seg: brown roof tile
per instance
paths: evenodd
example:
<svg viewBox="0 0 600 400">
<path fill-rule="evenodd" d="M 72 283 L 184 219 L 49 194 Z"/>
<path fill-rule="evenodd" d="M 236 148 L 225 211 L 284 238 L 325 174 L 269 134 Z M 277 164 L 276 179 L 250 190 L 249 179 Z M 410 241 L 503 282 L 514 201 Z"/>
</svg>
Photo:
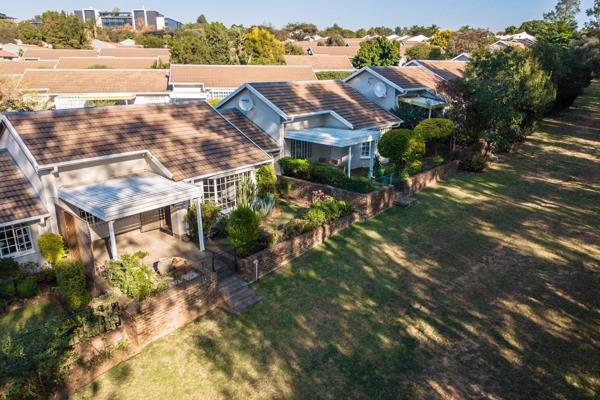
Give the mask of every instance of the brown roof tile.
<svg viewBox="0 0 600 400">
<path fill-rule="evenodd" d="M 46 213 L 39 199 L 34 192 L 31 186 L 16 165 L 7 150 L 0 150 L 0 222 L 2 224 L 20 220 L 44 215 Z"/>
<path fill-rule="evenodd" d="M 36 70 L 26 70 L 19 85 L 20 90 L 47 90 L 48 94 L 69 93 L 167 93 L 167 71 L 147 69 L 141 70 L 93 69 L 59 69 L 47 70 L 40 69 Z"/>
<path fill-rule="evenodd" d="M 6 93 L 5 90 L 11 91 L 17 89 L 19 81 L 21 80 L 22 76 L 21 74 L 0 74 L 0 93 Z"/>
<path fill-rule="evenodd" d="M 60 58 L 56 67 L 58 69 L 92 69 L 101 66 L 110 69 L 147 69 L 157 65 L 158 61 L 158 57 L 63 57 L 65 58 Z"/>
<path fill-rule="evenodd" d="M 21 74 L 27 69 L 50 69 L 54 68 L 58 61 L 50 60 L 45 61 L 12 61 L 0 62 L 0 74 Z"/>
<path fill-rule="evenodd" d="M 61 57 L 97 57 L 97 50 L 73 49 L 56 49 L 42 48 L 36 47 L 34 48 L 25 48 L 24 58 L 36 58 L 42 60 L 57 60 Z"/>
<path fill-rule="evenodd" d="M 288 116 L 293 116 L 322 111 L 334 111 L 353 125 L 355 129 L 398 124 L 400 120 L 395 116 L 376 105 L 351 86 L 340 81 L 326 81 L 298 82 L 292 82 L 252 83 L 252 87 L 257 90 L 284 113 Z"/>
<path fill-rule="evenodd" d="M 120 47 L 118 48 L 106 48 L 100 49 L 99 55 L 105 57 L 159 57 L 163 63 L 170 63 L 170 53 L 169 49 L 165 48 L 146 48 L 124 47 Z"/>
<path fill-rule="evenodd" d="M 245 134 L 255 143 L 265 151 L 273 150 L 279 148 L 277 142 L 270 137 L 267 133 L 236 109 L 229 109 L 221 112 L 222 115 L 231 123 Z"/>
<path fill-rule="evenodd" d="M 443 81 L 424 68 L 420 67 L 404 67 L 388 66 L 386 67 L 369 67 L 371 70 L 387 79 L 404 89 L 408 89 L 427 88 L 434 89 Z"/>
<path fill-rule="evenodd" d="M 305 66 L 253 65 L 194 65 L 172 64 L 170 70 L 170 82 L 175 84 L 188 83 L 203 83 L 205 87 L 220 88 L 236 88 L 245 83 L 252 82 L 283 81 L 298 81 L 315 80 L 316 77 L 311 67 Z"/>
<path fill-rule="evenodd" d="M 15 54 L 11 52 L 1 49 L 0 50 L 0 57 L 9 58 L 16 58 L 19 57 Z"/>
<path fill-rule="evenodd" d="M 450 80 L 463 77 L 464 73 L 467 63 L 462 61 L 444 60 L 419 60 L 418 62 L 427 69 L 433 72 L 445 80 Z"/>
<path fill-rule="evenodd" d="M 179 180 L 217 173 L 270 160 L 270 157 L 243 135 L 206 102 L 193 103 L 111 107 L 5 114 L 40 165 L 46 165 L 145 150 L 149 151 Z"/>
<path fill-rule="evenodd" d="M 316 71 L 348 70 L 354 70 L 350 60 L 347 56 L 317 55 L 310 56 L 308 55 L 285 55 L 286 65 L 307 66 L 311 66 Z"/>
<path fill-rule="evenodd" d="M 318 55 L 343 55 L 349 57 L 354 57 L 358 53 L 359 47 L 353 46 L 320 46 L 314 45 L 316 46 L 311 47 L 313 54 Z"/>
</svg>

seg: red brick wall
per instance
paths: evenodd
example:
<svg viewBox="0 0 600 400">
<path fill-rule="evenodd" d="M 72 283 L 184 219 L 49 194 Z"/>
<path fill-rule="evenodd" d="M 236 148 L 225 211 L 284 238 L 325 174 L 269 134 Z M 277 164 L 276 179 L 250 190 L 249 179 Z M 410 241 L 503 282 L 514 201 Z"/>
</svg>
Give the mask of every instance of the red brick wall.
<svg viewBox="0 0 600 400">
<path fill-rule="evenodd" d="M 409 178 L 404 180 L 402 195 L 407 195 L 418 192 L 429 186 L 434 184 L 457 171 L 460 162 L 456 160 L 415 175 Z"/>
</svg>

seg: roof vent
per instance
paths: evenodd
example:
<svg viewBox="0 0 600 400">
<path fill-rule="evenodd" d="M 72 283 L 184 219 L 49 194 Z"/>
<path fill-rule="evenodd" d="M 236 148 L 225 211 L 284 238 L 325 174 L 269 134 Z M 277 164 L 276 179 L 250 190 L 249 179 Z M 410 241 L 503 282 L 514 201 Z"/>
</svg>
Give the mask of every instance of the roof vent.
<svg viewBox="0 0 600 400">
<path fill-rule="evenodd" d="M 250 96 L 246 95 L 244 95 L 240 97 L 238 105 L 241 110 L 246 112 L 250 111 L 254 107 L 254 103 Z"/>
<path fill-rule="evenodd" d="M 385 84 L 381 82 L 377 82 L 374 86 L 373 90 L 376 97 L 381 98 L 383 98 L 386 94 L 386 88 Z"/>
</svg>

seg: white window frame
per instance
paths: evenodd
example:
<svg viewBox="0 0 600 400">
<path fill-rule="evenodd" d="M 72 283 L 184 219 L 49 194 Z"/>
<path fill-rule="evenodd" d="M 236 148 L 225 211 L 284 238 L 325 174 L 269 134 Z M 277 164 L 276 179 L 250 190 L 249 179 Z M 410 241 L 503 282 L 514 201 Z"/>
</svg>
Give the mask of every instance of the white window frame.
<svg viewBox="0 0 600 400">
<path fill-rule="evenodd" d="M 11 225 L 0 227 L 0 257 L 17 257 L 35 252 L 32 233 L 30 225 L 22 224 L 14 224 L 16 225 Z M 15 243 L 12 247 L 15 247 L 16 251 L 10 252 L 4 249 L 4 242 L 9 232 L 11 233 Z"/>
<path fill-rule="evenodd" d="M 372 147 L 372 141 L 367 141 L 369 142 L 365 142 L 361 143 L 361 151 L 360 155 L 361 159 L 370 159 L 373 145 Z M 365 153 L 365 149 L 368 149 L 368 153 L 366 155 Z"/>
<path fill-rule="evenodd" d="M 312 143 L 308 142 L 291 139 L 289 140 L 290 156 L 295 159 L 304 159 L 308 160 L 312 159 L 313 151 L 312 147 Z"/>
<path fill-rule="evenodd" d="M 249 179 L 253 179 L 253 171 L 249 170 L 227 175 L 208 178 L 202 181 L 203 193 L 203 202 L 205 203 L 210 201 L 216 204 L 226 212 L 236 207 L 236 198 L 237 190 L 243 177 L 247 177 Z"/>
</svg>

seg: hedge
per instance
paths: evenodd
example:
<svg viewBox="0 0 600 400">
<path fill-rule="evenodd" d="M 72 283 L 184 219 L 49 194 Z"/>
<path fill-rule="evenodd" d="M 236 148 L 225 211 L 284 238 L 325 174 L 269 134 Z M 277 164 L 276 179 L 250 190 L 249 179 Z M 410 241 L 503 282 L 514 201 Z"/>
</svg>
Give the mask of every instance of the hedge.
<svg viewBox="0 0 600 400">
<path fill-rule="evenodd" d="M 74 311 L 82 309 L 88 304 L 91 299 L 91 296 L 87 288 L 87 286 L 84 267 L 81 261 L 74 259 L 62 259 L 56 266 L 56 277 L 59 289 L 64 298 L 69 309 Z"/>
</svg>

